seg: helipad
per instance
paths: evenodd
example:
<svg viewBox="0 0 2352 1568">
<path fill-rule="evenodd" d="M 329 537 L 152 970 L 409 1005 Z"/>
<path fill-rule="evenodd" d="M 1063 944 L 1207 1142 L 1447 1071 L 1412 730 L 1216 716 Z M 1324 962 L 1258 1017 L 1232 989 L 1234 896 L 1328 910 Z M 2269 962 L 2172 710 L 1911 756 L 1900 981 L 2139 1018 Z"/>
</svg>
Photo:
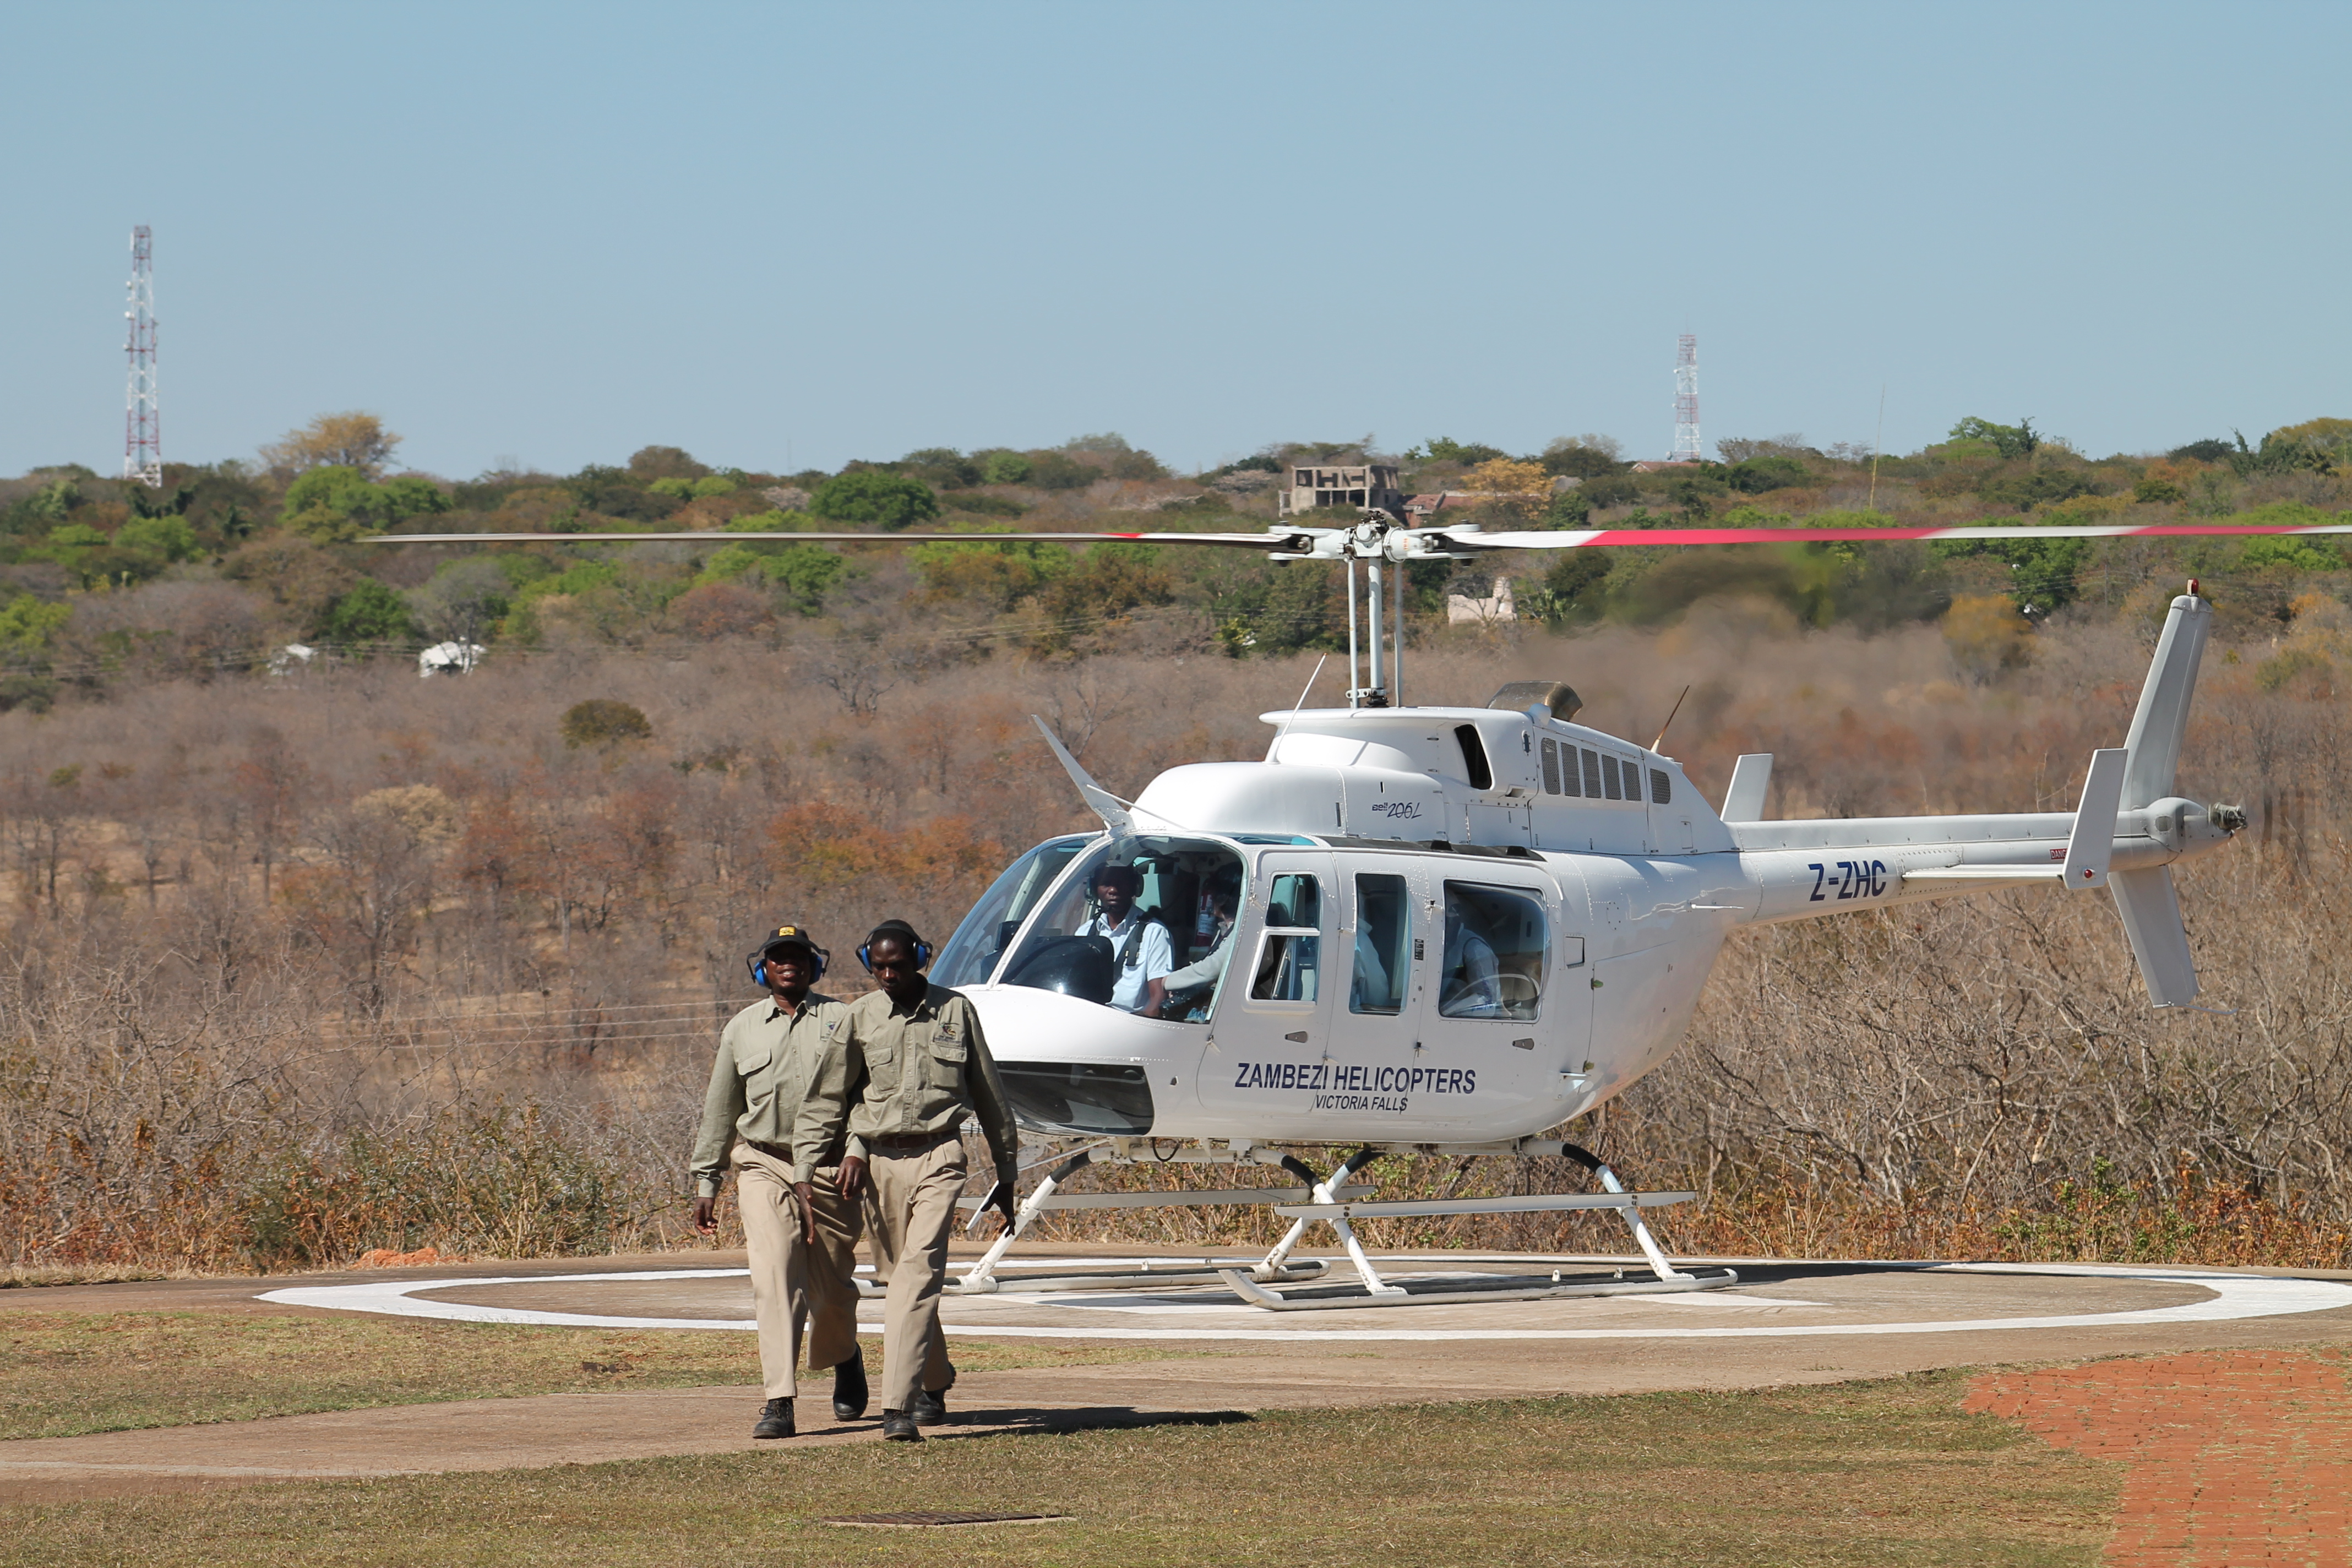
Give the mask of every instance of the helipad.
<svg viewBox="0 0 2352 1568">
<path fill-rule="evenodd" d="M 1709 1292 L 1266 1313 L 1220 1285 L 1023 1290 L 1013 1277 L 994 1294 L 948 1297 L 942 1314 L 951 1334 L 983 1338 L 1250 1342 L 1304 1346 L 1336 1342 L 1790 1340 L 1920 1335 L 2067 1333 L 2221 1324 L 2352 1309 L 2352 1282 L 2194 1268 L 2141 1268 L 2110 1265 L 1957 1263 L 1745 1265 L 1738 1286 Z M 745 1269 L 699 1268 L 362 1281 L 267 1290 L 260 1300 L 289 1306 L 480 1322 L 669 1330 L 751 1330 L 751 1299 Z M 1594 1268 L 1593 1259 L 1449 1253 L 1386 1255 L 1382 1271 L 1400 1280 Z M 1239 1260 L 1153 1258 L 1058 1258 L 1053 1270 L 1170 1268 Z"/>
</svg>

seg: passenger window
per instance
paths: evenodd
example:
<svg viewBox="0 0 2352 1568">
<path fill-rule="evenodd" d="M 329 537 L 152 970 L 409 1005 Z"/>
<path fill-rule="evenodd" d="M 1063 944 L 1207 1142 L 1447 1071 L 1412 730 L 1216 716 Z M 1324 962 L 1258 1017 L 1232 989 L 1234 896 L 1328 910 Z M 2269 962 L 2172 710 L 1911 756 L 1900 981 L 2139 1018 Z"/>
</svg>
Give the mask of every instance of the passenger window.
<svg viewBox="0 0 2352 1568">
<path fill-rule="evenodd" d="M 1550 739 L 1544 739 L 1541 744 L 1541 770 L 1545 793 L 1557 795 L 1562 792 L 1558 742 Z"/>
<path fill-rule="evenodd" d="M 1649 772 L 1652 803 L 1661 805 L 1671 804 L 1671 792 L 1669 775 L 1662 770 L 1652 768 Z"/>
<path fill-rule="evenodd" d="M 1601 798 L 1602 794 L 1599 754 L 1591 750 L 1586 749 L 1581 752 L 1584 786 L 1583 794 L 1586 798 Z"/>
<path fill-rule="evenodd" d="M 1286 928 L 1320 929 L 1319 884 L 1315 876 L 1305 874 L 1282 874 L 1275 877 L 1271 884 L 1265 923 L 1268 929 Z"/>
<path fill-rule="evenodd" d="M 1601 778 L 1606 799 L 1618 800 L 1624 798 L 1621 784 L 1618 758 L 1604 753 L 1601 757 Z"/>
<path fill-rule="evenodd" d="M 1351 1013 L 1397 1016 L 1402 1011 L 1409 971 L 1410 940 L 1410 909 L 1405 880 L 1401 875 L 1366 874 L 1356 877 L 1356 927 L 1353 976 L 1349 995 Z"/>
<path fill-rule="evenodd" d="M 1278 874 L 1271 880 L 1265 919 L 1266 931 L 1253 978 L 1251 994 L 1254 999 L 1284 1002 L 1312 1002 L 1319 996 L 1319 881 L 1310 874 Z"/>
<path fill-rule="evenodd" d="M 1468 1019 L 1529 1020 L 1536 1018 L 1547 964 L 1548 928 L 1540 901 L 1525 891 L 1448 882 L 1445 886 L 1444 956 L 1439 984 L 1439 1010 L 1442 1016 Z"/>
</svg>

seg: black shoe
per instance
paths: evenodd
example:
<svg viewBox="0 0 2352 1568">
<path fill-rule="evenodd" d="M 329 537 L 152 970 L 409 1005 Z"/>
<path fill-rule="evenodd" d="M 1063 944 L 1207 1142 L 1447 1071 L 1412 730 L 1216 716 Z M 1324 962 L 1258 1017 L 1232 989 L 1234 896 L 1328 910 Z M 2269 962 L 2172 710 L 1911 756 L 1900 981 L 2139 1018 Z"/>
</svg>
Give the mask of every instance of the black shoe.
<svg viewBox="0 0 2352 1568">
<path fill-rule="evenodd" d="M 861 1347 L 849 1358 L 834 1368 L 833 1410 L 838 1421 L 854 1421 L 863 1416 L 868 1405 L 869 1394 Z"/>
<path fill-rule="evenodd" d="M 895 1409 L 885 1409 L 882 1417 L 881 1430 L 884 1440 L 902 1442 L 919 1442 L 924 1440 L 914 1419 L 906 1412 Z"/>
<path fill-rule="evenodd" d="M 751 1434 L 755 1439 L 788 1438 L 795 1436 L 793 1398 L 771 1398 L 765 1404 L 761 1416 Z"/>
<path fill-rule="evenodd" d="M 908 1413 L 917 1426 L 934 1426 L 945 1424 L 948 1418 L 945 1399 L 945 1389 L 937 1392 L 919 1391 L 913 1395 Z"/>
</svg>

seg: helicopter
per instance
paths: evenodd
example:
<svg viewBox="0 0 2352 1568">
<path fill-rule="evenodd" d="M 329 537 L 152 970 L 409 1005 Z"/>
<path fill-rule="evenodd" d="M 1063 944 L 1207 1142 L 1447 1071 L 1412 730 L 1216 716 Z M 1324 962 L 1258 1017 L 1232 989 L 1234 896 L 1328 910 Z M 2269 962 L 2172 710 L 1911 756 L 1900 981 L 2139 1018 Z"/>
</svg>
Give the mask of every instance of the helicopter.
<svg viewBox="0 0 2352 1568">
<path fill-rule="evenodd" d="M 1485 531 L 1472 524 L 1421 529 L 1369 508 L 1346 526 L 1281 525 L 1260 533 L 730 533 L 797 542 L 1131 541 L 1261 550 L 1274 559 L 1343 562 L 1349 609 L 1347 705 L 1264 713 L 1275 732 L 1263 759 L 1170 767 L 1130 802 L 1101 787 L 1041 721 L 1041 733 L 1102 827 L 1036 844 L 998 875 L 932 959 L 932 979 L 968 996 L 992 1042 L 1007 1096 L 1047 1170 L 984 1255 L 950 1289 L 963 1293 L 1218 1282 L 1273 1310 L 1721 1288 L 1737 1271 L 1677 1269 L 1650 1235 L 1642 1212 L 1696 1194 L 1636 1191 L 1556 1130 L 1614 1099 L 1666 1059 L 1685 1036 L 1715 960 L 1733 930 L 2040 884 L 2109 894 L 2154 1005 L 2189 1007 L 2199 989 L 2170 868 L 2228 845 L 2247 825 L 2242 809 L 2179 795 L 2175 776 L 2212 612 L 2193 581 L 2171 604 L 2127 734 L 2090 755 L 2074 812 L 1791 820 L 1767 817 L 1771 756 L 1740 756 L 1720 806 L 1706 802 L 1672 756 L 1579 722 L 1580 700 L 1565 682 L 1511 682 L 1477 708 L 1403 704 L 1406 563 L 1519 551 L 1635 545 L 2352 531 L 2352 527 L 2207 526 Z M 1379 1216 L 1614 1209 L 1627 1224 L 1653 1278 L 1390 1281 L 1356 1240 L 1351 1222 Z M 1265 1203 L 1293 1224 L 1263 1260 L 1135 1273 L 1000 1274 L 1007 1251 L 1043 1211 Z M 1601 1192 L 1381 1203 L 1356 1177 L 1389 1153 L 1569 1157 L 1594 1175 Z M 1279 1166 L 1297 1186 L 1059 1194 L 1061 1184 L 1094 1162 Z M 1352 1287 L 1297 1289 L 1328 1265 L 1291 1256 L 1314 1223 L 1330 1225 L 1359 1279 Z M 1096 932 L 1149 925 L 1167 933 L 1166 976 L 1138 985 L 1134 945 Z M 544 542 L 546 534 L 386 535 L 399 543 Z M 1297 1151 L 1351 1145 L 1355 1151 L 1319 1175 Z M 675 532 L 593 536 L 677 542 Z"/>
</svg>

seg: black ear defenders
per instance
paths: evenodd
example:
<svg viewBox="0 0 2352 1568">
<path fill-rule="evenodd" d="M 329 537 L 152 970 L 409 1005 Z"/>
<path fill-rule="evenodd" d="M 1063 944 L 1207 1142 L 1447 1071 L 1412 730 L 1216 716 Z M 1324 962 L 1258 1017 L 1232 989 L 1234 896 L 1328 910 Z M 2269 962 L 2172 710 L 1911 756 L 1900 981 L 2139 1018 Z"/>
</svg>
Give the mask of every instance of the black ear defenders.
<svg viewBox="0 0 2352 1568">
<path fill-rule="evenodd" d="M 874 938 L 886 934 L 897 936 L 910 943 L 917 970 L 928 969 L 933 956 L 933 948 L 904 922 L 894 921 L 876 929 L 856 952 L 861 964 L 870 974 L 873 966 L 870 951 Z"/>
</svg>

